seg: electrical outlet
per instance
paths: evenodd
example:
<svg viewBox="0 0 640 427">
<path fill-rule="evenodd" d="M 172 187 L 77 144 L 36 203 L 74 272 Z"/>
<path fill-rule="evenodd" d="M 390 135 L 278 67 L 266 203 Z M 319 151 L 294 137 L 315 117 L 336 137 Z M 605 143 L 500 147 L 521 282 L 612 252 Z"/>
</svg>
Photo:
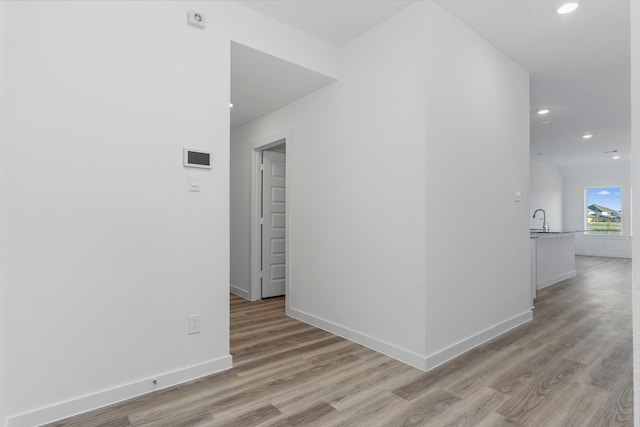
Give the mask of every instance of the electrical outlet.
<svg viewBox="0 0 640 427">
<path fill-rule="evenodd" d="M 193 314 L 195 315 L 190 315 L 187 317 L 188 321 L 188 335 L 190 335 L 197 334 L 201 332 L 201 315 L 199 314 Z"/>
</svg>

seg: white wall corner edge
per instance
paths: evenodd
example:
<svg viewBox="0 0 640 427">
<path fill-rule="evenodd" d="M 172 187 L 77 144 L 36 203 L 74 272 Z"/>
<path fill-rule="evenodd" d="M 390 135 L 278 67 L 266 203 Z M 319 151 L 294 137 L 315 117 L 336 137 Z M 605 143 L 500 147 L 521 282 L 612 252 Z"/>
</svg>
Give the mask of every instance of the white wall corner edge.
<svg viewBox="0 0 640 427">
<path fill-rule="evenodd" d="M 243 298 L 247 300 L 250 300 L 249 292 L 243 289 L 237 287 L 233 285 L 230 285 L 230 292 L 235 295 Z"/>
<path fill-rule="evenodd" d="M 359 344 L 407 364 L 423 371 L 427 371 L 427 359 L 423 356 L 408 350 L 367 335 L 324 319 L 322 319 L 296 309 L 290 308 L 287 313 L 290 317 L 324 330 Z"/>
<path fill-rule="evenodd" d="M 213 359 L 203 363 L 187 367 L 109 389 L 17 415 L 8 417 L 7 427 L 31 427 L 52 422 L 124 401 L 163 389 L 187 383 L 208 376 L 221 373 L 232 368 L 232 355 L 227 355 L 217 359 Z M 153 386 L 152 382 L 156 378 L 158 386 Z"/>
<path fill-rule="evenodd" d="M 444 349 L 427 356 L 426 361 L 426 370 L 431 370 L 462 354 L 463 353 L 491 340 L 506 332 L 532 320 L 533 318 L 533 311 L 530 309 L 522 313 L 514 316 L 462 340 Z"/>
</svg>

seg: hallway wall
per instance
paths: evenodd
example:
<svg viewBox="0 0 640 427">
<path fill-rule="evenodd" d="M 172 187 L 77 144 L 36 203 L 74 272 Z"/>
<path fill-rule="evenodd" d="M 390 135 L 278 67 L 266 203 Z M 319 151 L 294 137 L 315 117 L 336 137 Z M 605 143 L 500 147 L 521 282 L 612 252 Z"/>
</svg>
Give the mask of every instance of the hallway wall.
<svg viewBox="0 0 640 427">
<path fill-rule="evenodd" d="M 232 185 L 234 217 L 250 211 L 250 152 L 260 142 L 285 130 L 292 129 L 291 158 L 291 269 L 288 314 L 351 339 L 425 370 L 429 369 L 485 339 L 530 319 L 528 210 L 529 166 L 529 123 L 528 74 L 438 6 L 430 2 L 418 2 L 340 48 L 340 80 L 232 132 Z M 486 207 L 486 215 L 500 215 L 500 232 L 478 219 Z M 235 254 L 250 259 L 249 239 L 243 237 L 245 248 Z M 514 203 L 514 192 L 521 191 L 523 203 Z"/>
<path fill-rule="evenodd" d="M 0 383 L 7 386 L 5 413 L 12 427 L 40 424 L 230 368 L 229 339 L 229 45 L 234 38 L 310 68 L 335 75 L 335 48 L 232 2 L 165 1 L 89 2 L 65 1 L 0 2 L 2 6 L 6 75 L 0 82 L 7 108 L 1 153 L 12 161 L 2 163 L 3 180 L 9 183 L 0 203 L 10 225 L 2 236 L 3 252 L 0 289 L 6 336 L 7 361 L 0 366 Z M 213 160 L 212 169 L 186 169 L 181 156 L 184 147 L 210 150 Z M 189 8 L 205 13 L 207 28 L 199 29 L 186 24 Z M 201 315 L 201 333 L 187 335 L 187 315 Z M 188 174 L 200 175 L 201 192 L 188 192 Z M 7 366 L 6 381 L 1 377 Z"/>
</svg>

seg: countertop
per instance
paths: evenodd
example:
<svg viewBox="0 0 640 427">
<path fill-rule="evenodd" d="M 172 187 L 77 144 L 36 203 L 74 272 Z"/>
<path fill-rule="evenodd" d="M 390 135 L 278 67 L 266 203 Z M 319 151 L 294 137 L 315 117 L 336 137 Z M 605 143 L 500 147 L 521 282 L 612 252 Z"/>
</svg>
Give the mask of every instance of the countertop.
<svg viewBox="0 0 640 427">
<path fill-rule="evenodd" d="M 545 238 L 553 238 L 566 237 L 575 233 L 583 232 L 583 230 L 557 230 L 543 231 L 540 229 L 530 229 L 530 239 Z"/>
</svg>

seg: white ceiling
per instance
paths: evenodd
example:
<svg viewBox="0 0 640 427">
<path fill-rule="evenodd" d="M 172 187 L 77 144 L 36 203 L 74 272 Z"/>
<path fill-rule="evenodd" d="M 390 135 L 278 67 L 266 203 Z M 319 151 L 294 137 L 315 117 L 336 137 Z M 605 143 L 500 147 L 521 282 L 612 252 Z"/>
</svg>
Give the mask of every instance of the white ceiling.
<svg viewBox="0 0 640 427">
<path fill-rule="evenodd" d="M 567 173 L 577 173 L 598 170 L 604 173 L 630 169 L 630 29 L 628 0 L 603 1 L 582 0 L 578 9 L 569 15 L 558 15 L 555 10 L 567 0 L 440 0 L 439 4 L 464 22 L 531 73 L 531 154 L 533 158 L 559 166 Z M 612 156 L 604 151 L 619 150 L 621 160 L 611 160 Z M 545 116 L 537 116 L 536 111 L 541 108 L 551 108 L 551 113 Z M 587 141 L 580 137 L 586 133 L 593 133 L 594 137 Z"/>
<path fill-rule="evenodd" d="M 565 1 L 561 0 L 435 0 L 442 6 L 531 73 L 531 154 L 533 158 L 556 165 L 567 173 L 628 171 L 630 167 L 630 95 L 629 0 L 578 0 L 581 6 L 570 15 L 558 15 L 555 10 Z M 403 0 L 236 0 L 242 4 L 330 43 L 339 46 L 396 13 L 411 2 Z M 245 82 L 261 82 L 275 94 L 285 90 L 289 82 L 297 82 L 298 90 L 289 91 L 289 99 L 280 99 L 281 106 L 328 83 L 311 71 L 301 72 L 295 64 L 280 64 L 283 70 L 288 69 L 296 75 L 290 79 L 283 76 L 264 78 L 269 66 L 260 65 L 261 60 L 273 63 L 275 59 L 259 53 L 252 53 L 236 47 L 232 51 L 232 99 L 234 103 L 242 90 L 243 103 L 251 102 L 253 88 Z M 543 118 L 535 113 L 542 107 L 551 108 L 551 113 Z M 264 92 L 256 92 L 261 99 L 252 108 L 260 109 L 259 104 L 270 97 Z M 622 158 L 615 161 L 604 151 L 618 150 Z M 586 142 L 580 137 L 588 131 L 595 136 Z M 267 109 L 253 114 L 254 118 L 271 111 Z M 243 55 L 242 59 L 234 58 L 236 54 Z M 237 113 L 232 111 L 232 121 Z"/>
</svg>

